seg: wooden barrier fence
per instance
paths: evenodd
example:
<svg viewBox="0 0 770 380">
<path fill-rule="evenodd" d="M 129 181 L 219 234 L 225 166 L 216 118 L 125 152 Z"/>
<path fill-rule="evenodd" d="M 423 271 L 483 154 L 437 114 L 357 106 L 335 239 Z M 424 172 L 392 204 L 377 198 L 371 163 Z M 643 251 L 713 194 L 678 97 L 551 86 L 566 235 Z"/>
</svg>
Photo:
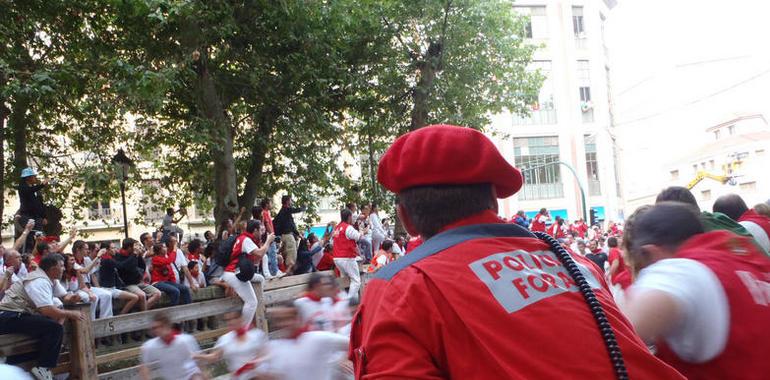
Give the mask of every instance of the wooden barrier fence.
<svg viewBox="0 0 770 380">
<path fill-rule="evenodd" d="M 69 322 L 65 323 L 65 341 L 58 365 L 52 372 L 56 373 L 70 373 L 70 379 L 89 380 L 93 379 L 108 380 L 126 380 L 138 378 L 138 366 L 131 366 L 99 374 L 98 366 L 137 358 L 140 354 L 140 348 L 136 342 L 133 347 L 117 346 L 117 350 L 99 353 L 94 344 L 95 340 L 127 333 L 147 331 L 155 314 L 164 313 L 174 322 L 194 321 L 204 318 L 220 316 L 230 311 L 240 310 L 242 302 L 237 296 L 225 297 L 223 289 L 212 285 L 193 294 L 193 303 L 121 315 L 109 318 L 90 320 L 90 304 L 67 305 L 66 308 L 80 311 L 85 317 L 83 321 Z M 305 274 L 267 281 L 263 284 L 253 283 L 259 304 L 255 320 L 257 327 L 268 333 L 268 327 L 265 312 L 267 306 L 295 299 L 306 287 L 310 274 Z M 9 356 L 33 352 L 37 351 L 37 341 L 22 334 L 0 335 L 0 356 Z M 227 332 L 227 327 L 216 327 L 210 330 L 197 332 L 193 334 L 200 343 L 214 340 Z M 361 291 L 369 277 L 368 273 L 361 273 L 362 283 Z M 347 278 L 337 279 L 341 287 L 346 287 L 348 283 Z M 321 273 L 333 274 L 329 271 Z"/>
</svg>

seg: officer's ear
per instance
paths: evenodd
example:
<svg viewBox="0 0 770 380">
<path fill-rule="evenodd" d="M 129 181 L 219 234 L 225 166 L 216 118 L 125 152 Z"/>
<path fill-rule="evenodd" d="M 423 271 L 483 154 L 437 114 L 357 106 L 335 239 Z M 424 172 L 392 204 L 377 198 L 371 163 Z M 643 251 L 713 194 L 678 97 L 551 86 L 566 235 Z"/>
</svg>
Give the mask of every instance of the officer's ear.
<svg viewBox="0 0 770 380">
<path fill-rule="evenodd" d="M 403 223 L 404 227 L 408 233 L 408 234 L 412 236 L 417 236 L 421 233 L 415 229 L 414 225 L 408 215 L 408 214 L 401 204 L 397 204 L 397 214 L 400 219 Z"/>
</svg>

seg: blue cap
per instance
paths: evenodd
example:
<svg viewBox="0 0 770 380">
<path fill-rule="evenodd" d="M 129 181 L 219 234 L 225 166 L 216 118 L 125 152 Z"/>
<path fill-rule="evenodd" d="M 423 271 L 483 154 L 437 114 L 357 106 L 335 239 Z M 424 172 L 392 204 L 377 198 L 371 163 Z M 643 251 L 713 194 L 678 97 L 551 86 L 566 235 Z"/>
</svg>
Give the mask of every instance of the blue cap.
<svg viewBox="0 0 770 380">
<path fill-rule="evenodd" d="M 31 168 L 32 167 L 28 167 L 24 169 L 23 169 L 21 173 L 21 178 L 25 178 L 35 176 L 38 174 L 35 169 Z"/>
</svg>

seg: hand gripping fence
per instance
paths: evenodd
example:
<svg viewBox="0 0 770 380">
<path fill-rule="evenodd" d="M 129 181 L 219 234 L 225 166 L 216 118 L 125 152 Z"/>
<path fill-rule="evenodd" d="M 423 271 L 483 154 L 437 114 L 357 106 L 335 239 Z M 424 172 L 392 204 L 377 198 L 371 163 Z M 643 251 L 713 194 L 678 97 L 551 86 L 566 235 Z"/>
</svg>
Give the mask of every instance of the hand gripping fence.
<svg viewBox="0 0 770 380">
<path fill-rule="evenodd" d="M 551 249 L 576 283 L 580 291 L 588 305 L 593 316 L 598 325 L 616 375 L 618 380 L 628 380 L 629 378 L 623 357 L 615 335 L 604 311 L 594 292 L 575 262 L 568 252 L 551 236 L 542 232 L 533 232 L 539 239 L 549 244 Z"/>
</svg>

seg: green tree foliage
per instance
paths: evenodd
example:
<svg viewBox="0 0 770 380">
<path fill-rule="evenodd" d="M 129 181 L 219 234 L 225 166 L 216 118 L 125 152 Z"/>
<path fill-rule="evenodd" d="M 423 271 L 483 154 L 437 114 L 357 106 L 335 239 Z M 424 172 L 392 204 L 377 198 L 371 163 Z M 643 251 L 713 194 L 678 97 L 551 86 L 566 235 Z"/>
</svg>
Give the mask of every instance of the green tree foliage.
<svg viewBox="0 0 770 380">
<path fill-rule="evenodd" d="M 0 51 L 0 83 L 9 121 L 6 136 L 18 171 L 25 153 L 52 175 L 69 178 L 59 199 L 83 206 L 99 197 L 113 197 L 116 189 L 107 161 L 118 145 L 142 162 L 128 186 L 141 187 L 144 202 L 162 206 L 195 204 L 212 212 L 217 223 L 232 217 L 240 207 L 250 208 L 259 197 L 288 192 L 312 211 L 319 197 L 332 195 L 342 200 L 376 200 L 386 207 L 393 204 L 374 179 L 378 158 L 396 136 L 427 124 L 441 122 L 480 128 L 488 125 L 490 115 L 505 108 L 522 114 L 533 101 L 543 78 L 526 70 L 534 49 L 523 41 L 525 20 L 513 14 L 510 2 L 499 0 L 380 0 L 296 1 L 252 0 L 230 1 L 178 0 L 42 1 L 10 2 L 0 0 L 4 51 Z M 351 180 L 339 162 L 345 151 L 362 167 L 362 179 Z M 17 144 L 18 131 L 24 131 L 26 146 Z"/>
</svg>

